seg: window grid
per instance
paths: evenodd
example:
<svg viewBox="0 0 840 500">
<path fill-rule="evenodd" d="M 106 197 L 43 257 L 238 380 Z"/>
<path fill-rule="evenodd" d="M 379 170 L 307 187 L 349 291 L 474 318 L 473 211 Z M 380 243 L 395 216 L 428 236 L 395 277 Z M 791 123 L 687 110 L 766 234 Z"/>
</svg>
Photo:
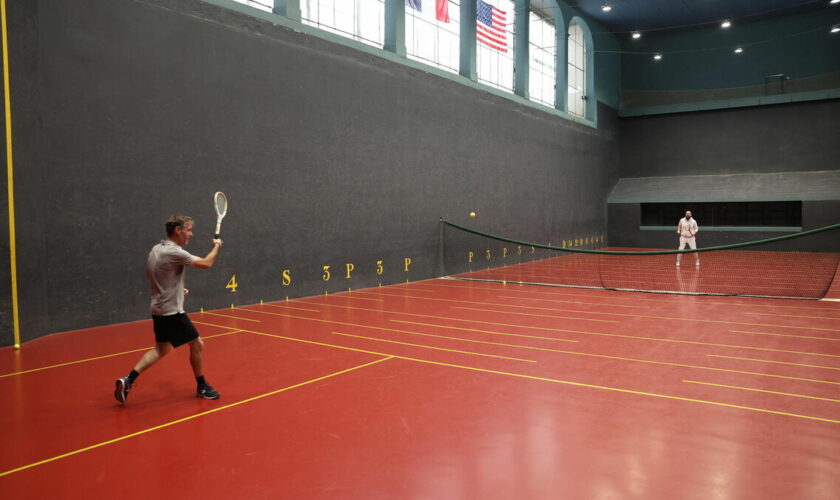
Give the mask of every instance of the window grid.
<svg viewBox="0 0 840 500">
<path fill-rule="evenodd" d="M 554 108 L 555 103 L 556 67 L 556 35 L 554 23 L 551 18 L 540 16 L 534 12 L 530 12 L 529 19 L 530 26 L 529 31 L 529 99 Z"/>
<path fill-rule="evenodd" d="M 582 28 L 575 19 L 569 25 L 568 40 L 568 78 L 567 109 L 569 113 L 585 118 L 586 62 L 586 53 L 585 40 Z"/>
<path fill-rule="evenodd" d="M 460 66 L 460 4 L 458 0 L 449 0 L 448 4 L 450 23 L 445 23 L 437 20 L 433 1 L 426 1 L 422 13 L 406 6 L 405 28 L 406 54 L 408 58 L 458 74 Z"/>
<path fill-rule="evenodd" d="M 514 27 L 515 15 L 514 2 L 510 0 L 483 0 L 506 13 L 506 36 L 507 52 L 504 53 L 486 46 L 476 41 L 476 59 L 477 81 L 512 93 L 514 84 Z"/>
<path fill-rule="evenodd" d="M 301 20 L 305 24 L 380 48 L 384 47 L 384 0 L 302 0 L 301 5 Z"/>
<path fill-rule="evenodd" d="M 257 1 L 251 0 L 233 0 L 239 3 L 259 9 L 268 12 L 273 12 L 273 0 L 261 0 Z"/>
<path fill-rule="evenodd" d="M 460 2 L 465 0 L 448 0 L 450 23 L 437 21 L 433 2 L 429 0 L 422 13 L 406 6 L 405 28 L 406 54 L 408 58 L 457 74 L 460 69 Z M 301 0 L 301 21 L 305 24 L 380 48 L 384 46 L 384 0 Z M 529 15 L 529 99 L 553 108 L 556 104 L 556 29 L 551 18 L 531 11 Z M 507 52 L 501 52 L 476 41 L 476 66 L 478 82 L 512 93 L 514 88 L 515 60 L 515 5 L 513 0 L 482 0 L 506 13 L 505 27 Z M 569 25 L 567 55 L 567 112 L 582 117 L 586 115 L 586 61 L 587 49 L 583 30 L 576 19 Z M 234 0 L 240 3 L 268 12 L 272 11 L 273 0 Z"/>
</svg>

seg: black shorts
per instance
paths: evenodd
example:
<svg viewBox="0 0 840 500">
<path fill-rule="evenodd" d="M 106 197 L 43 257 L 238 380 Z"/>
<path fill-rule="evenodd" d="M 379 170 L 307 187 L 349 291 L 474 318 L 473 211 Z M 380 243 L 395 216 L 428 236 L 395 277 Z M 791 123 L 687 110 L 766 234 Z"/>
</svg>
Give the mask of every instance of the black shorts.
<svg viewBox="0 0 840 500">
<path fill-rule="evenodd" d="M 179 313 L 177 314 L 164 316 L 152 315 L 155 336 L 156 342 L 161 343 L 170 342 L 174 348 L 187 343 L 199 338 L 199 334 L 186 313 Z"/>
</svg>

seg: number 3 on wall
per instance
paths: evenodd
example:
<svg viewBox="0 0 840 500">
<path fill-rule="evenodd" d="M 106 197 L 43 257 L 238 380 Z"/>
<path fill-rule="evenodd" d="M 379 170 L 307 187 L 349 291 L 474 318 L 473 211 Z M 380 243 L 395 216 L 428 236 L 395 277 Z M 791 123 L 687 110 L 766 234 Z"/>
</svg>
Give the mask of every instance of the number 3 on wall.
<svg viewBox="0 0 840 500">
<path fill-rule="evenodd" d="M 230 289 L 232 293 L 235 293 L 238 286 L 235 275 L 234 274 L 228 282 L 225 288 Z"/>
</svg>

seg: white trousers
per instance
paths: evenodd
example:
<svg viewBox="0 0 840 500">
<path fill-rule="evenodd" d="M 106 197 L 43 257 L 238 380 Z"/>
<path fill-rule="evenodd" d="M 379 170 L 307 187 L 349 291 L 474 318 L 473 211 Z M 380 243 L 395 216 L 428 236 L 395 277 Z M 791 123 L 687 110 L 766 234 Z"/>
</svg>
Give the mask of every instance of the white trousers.
<svg viewBox="0 0 840 500">
<path fill-rule="evenodd" d="M 696 238 L 692 236 L 693 237 L 688 237 L 680 236 L 680 244 L 678 250 L 682 250 L 686 248 L 686 244 L 692 249 L 696 249 Z M 695 253 L 695 262 L 699 263 L 699 253 Z M 681 261 L 682 254 L 677 254 L 677 264 Z"/>
</svg>

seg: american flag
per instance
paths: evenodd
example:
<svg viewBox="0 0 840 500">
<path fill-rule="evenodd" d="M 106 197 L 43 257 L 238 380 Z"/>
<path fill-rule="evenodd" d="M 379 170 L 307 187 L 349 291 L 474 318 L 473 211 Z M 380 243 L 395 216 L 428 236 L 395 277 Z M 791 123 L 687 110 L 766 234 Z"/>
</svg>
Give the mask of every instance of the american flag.
<svg viewBox="0 0 840 500">
<path fill-rule="evenodd" d="M 499 9 L 481 0 L 477 0 L 476 27 L 476 36 L 478 41 L 489 47 L 502 52 L 507 52 L 506 31 L 506 12 Z"/>
</svg>

